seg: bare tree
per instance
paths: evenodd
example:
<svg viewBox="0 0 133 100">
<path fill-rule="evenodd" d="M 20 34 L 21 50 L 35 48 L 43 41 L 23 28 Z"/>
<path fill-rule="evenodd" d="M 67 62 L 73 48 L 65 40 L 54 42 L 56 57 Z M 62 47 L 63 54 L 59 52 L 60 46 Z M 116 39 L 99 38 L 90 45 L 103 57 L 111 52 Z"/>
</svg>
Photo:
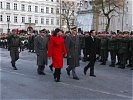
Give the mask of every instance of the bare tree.
<svg viewBox="0 0 133 100">
<path fill-rule="evenodd" d="M 74 9 L 75 11 L 75 6 L 74 2 L 70 1 L 62 1 L 62 5 L 61 3 L 62 7 L 61 5 L 62 10 L 61 15 L 62 15 L 62 19 L 65 20 L 68 30 L 70 30 L 70 26 L 74 24 L 74 22 L 73 22 L 75 17 L 74 16 L 74 12 L 75 14 Z"/>
</svg>

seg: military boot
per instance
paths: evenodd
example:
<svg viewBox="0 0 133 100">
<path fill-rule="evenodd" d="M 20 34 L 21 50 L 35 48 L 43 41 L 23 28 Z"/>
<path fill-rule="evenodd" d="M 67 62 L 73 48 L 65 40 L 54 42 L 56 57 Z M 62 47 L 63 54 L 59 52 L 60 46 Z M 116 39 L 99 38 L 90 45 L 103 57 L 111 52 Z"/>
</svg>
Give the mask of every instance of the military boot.
<svg viewBox="0 0 133 100">
<path fill-rule="evenodd" d="M 14 70 L 17 70 L 15 63 L 12 63 L 12 66 Z"/>
</svg>

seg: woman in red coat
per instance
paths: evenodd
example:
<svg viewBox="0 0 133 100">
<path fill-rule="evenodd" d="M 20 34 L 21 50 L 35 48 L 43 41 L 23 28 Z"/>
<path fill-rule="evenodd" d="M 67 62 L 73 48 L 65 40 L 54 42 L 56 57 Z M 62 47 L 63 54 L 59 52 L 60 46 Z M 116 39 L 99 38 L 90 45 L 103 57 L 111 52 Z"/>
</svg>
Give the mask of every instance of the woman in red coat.
<svg viewBox="0 0 133 100">
<path fill-rule="evenodd" d="M 61 68 L 63 68 L 63 60 L 64 56 L 68 55 L 67 54 L 65 44 L 64 39 L 62 35 L 62 31 L 60 29 L 56 28 L 54 32 L 53 37 L 52 35 L 49 42 L 48 53 L 48 57 L 52 57 L 53 68 L 54 67 L 55 68 L 54 77 L 55 81 L 58 82 L 60 81 Z"/>
</svg>

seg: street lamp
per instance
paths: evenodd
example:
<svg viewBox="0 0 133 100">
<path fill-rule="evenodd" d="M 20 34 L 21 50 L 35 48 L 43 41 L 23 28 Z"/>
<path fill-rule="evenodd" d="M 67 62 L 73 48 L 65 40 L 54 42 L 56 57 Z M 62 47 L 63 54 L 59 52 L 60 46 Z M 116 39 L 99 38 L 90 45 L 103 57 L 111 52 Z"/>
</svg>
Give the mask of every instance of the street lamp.
<svg viewBox="0 0 133 100">
<path fill-rule="evenodd" d="M 7 22 L 8 26 L 7 32 L 9 35 L 10 31 L 9 26 L 10 22 L 8 18 Z"/>
</svg>

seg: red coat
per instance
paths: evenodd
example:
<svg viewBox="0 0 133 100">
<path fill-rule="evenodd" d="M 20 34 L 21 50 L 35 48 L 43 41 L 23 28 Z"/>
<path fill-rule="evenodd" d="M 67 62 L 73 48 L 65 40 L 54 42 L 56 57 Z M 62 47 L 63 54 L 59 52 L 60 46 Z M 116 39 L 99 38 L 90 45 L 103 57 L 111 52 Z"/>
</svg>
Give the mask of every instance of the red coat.
<svg viewBox="0 0 133 100">
<path fill-rule="evenodd" d="M 64 55 L 68 54 L 67 53 L 65 45 L 64 39 L 61 35 L 60 37 L 56 36 L 51 36 L 49 43 L 48 50 L 48 57 L 52 57 L 52 61 L 54 68 L 62 68 L 63 66 L 63 61 Z"/>
</svg>

